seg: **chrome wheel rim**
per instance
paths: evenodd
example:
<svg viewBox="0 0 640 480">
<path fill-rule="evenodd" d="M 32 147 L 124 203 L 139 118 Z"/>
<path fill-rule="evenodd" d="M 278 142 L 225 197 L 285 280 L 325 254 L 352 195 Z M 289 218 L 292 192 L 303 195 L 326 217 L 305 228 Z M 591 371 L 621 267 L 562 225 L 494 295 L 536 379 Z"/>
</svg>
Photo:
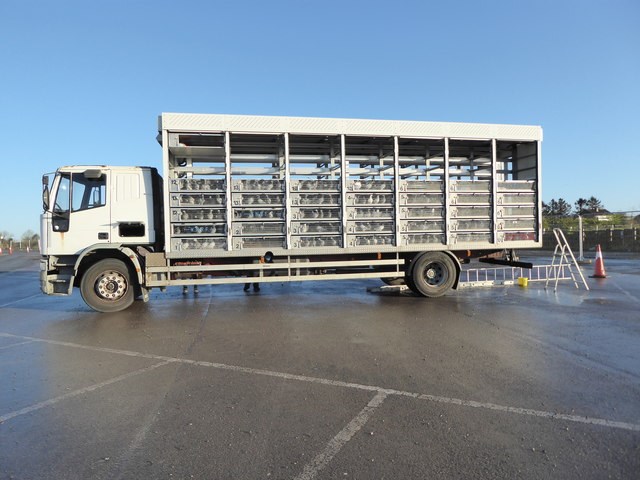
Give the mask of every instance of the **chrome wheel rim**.
<svg viewBox="0 0 640 480">
<path fill-rule="evenodd" d="M 108 271 L 102 273 L 97 279 L 95 285 L 95 289 L 98 296 L 105 300 L 113 301 L 118 300 L 124 296 L 127 290 L 127 282 L 125 277 L 120 273 L 116 271 Z"/>
</svg>

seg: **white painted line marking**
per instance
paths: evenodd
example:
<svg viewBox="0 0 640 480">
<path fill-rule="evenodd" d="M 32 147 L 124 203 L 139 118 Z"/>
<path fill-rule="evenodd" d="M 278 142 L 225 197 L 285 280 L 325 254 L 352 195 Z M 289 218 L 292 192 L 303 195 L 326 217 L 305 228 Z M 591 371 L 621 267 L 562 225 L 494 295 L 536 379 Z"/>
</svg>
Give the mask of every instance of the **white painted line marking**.
<svg viewBox="0 0 640 480">
<path fill-rule="evenodd" d="M 213 289 L 211 285 L 209 287 L 209 296 L 206 308 L 204 313 L 202 317 L 202 322 L 206 321 L 205 320 L 208 315 L 209 311 L 212 304 L 213 296 Z"/>
<path fill-rule="evenodd" d="M 15 343 L 8 345 L 0 347 L 0 350 L 15 347 L 32 343 L 35 343 L 31 340 L 27 341 L 26 341 Z"/>
<path fill-rule="evenodd" d="M 504 412 L 537 417 L 569 421 L 581 423 L 635 431 L 640 431 L 640 425 L 630 423 L 590 417 L 585 416 L 573 415 L 523 408 L 506 406 L 489 403 L 458 399 L 449 397 L 431 395 L 427 394 L 416 394 L 408 392 L 396 391 L 391 391 L 390 393 L 401 396 L 407 396 L 429 401 L 463 406 L 475 408 L 481 408 Z"/>
<path fill-rule="evenodd" d="M 324 469 L 326 466 L 341 449 L 366 423 L 376 408 L 380 406 L 388 395 L 383 391 L 379 391 L 367 405 L 335 436 L 331 439 L 323 450 L 310 462 L 306 465 L 301 473 L 294 480 L 311 480 L 315 478 L 320 470 Z"/>
<path fill-rule="evenodd" d="M 13 338 L 17 338 L 56 345 L 115 354 L 141 358 L 153 359 L 161 361 L 195 365 L 252 374 L 275 377 L 283 379 L 323 384 L 327 385 L 357 389 L 375 392 L 388 390 L 378 387 L 327 379 L 286 373 L 218 363 L 163 356 L 132 351 L 114 349 L 103 347 L 98 347 L 53 340 L 15 335 L 0 332 L 0 336 Z"/>
<path fill-rule="evenodd" d="M 125 451 L 111 462 L 110 469 L 110 478 L 121 480 L 124 475 L 123 470 L 128 466 L 135 456 L 140 450 L 150 430 L 160 415 L 159 409 L 156 402 L 154 409 L 150 404 L 148 410 L 144 417 L 144 420 L 142 424 L 138 429 L 133 439 L 129 444 Z"/>
<path fill-rule="evenodd" d="M 103 352 L 142 358 L 154 359 L 171 362 L 179 361 L 180 359 L 132 351 L 114 349 L 103 347 L 98 347 L 60 341 L 37 338 L 4 333 L 0 333 L 0 337 L 18 338 L 28 340 L 34 342 L 38 342 L 61 346 L 65 346 L 93 351 Z"/>
<path fill-rule="evenodd" d="M 49 344 L 142 358 L 154 359 L 163 362 L 171 362 L 208 367 L 225 370 L 318 384 L 341 387 L 408 397 L 430 401 L 477 408 L 483 408 L 510 413 L 554 419 L 558 419 L 587 424 L 597 425 L 634 431 L 640 431 L 640 424 L 629 423 L 591 417 L 565 414 L 506 406 L 442 396 L 423 394 L 349 382 L 286 373 L 218 363 L 163 356 L 138 352 L 90 346 L 72 343 L 4 333 L 0 333 L 0 337 L 16 338 Z"/>
<path fill-rule="evenodd" d="M 41 293 L 37 293 L 39 294 L 34 294 L 27 297 L 22 298 L 17 300 L 12 301 L 2 305 L 0 305 L 0 308 L 3 308 L 32 298 L 42 296 L 43 294 Z"/>
<path fill-rule="evenodd" d="M 624 289 L 620 286 L 614 281 L 612 281 L 612 284 L 623 293 L 628 297 L 636 302 L 640 302 L 640 299 L 639 299 L 626 290 Z"/>
<path fill-rule="evenodd" d="M 87 393 L 117 382 L 148 372 L 171 362 L 165 361 L 131 372 L 127 373 L 93 385 L 38 403 L 4 415 L 0 416 L 0 424 L 18 416 L 26 414 L 57 403 L 63 400 Z"/>
</svg>

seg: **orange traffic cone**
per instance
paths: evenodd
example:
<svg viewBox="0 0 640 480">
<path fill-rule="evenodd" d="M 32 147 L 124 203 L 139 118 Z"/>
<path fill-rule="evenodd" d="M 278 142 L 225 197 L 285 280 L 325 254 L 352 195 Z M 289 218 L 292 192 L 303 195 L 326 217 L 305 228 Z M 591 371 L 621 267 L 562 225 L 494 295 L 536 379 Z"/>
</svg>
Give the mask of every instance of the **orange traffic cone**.
<svg viewBox="0 0 640 480">
<path fill-rule="evenodd" d="M 12 246 L 10 246 L 9 249 L 9 254 L 13 254 Z"/>
<path fill-rule="evenodd" d="M 600 244 L 598 244 L 596 254 L 595 269 L 592 278 L 606 278 L 606 274 L 603 257 Z"/>
<path fill-rule="evenodd" d="M 0 255 L 4 254 L 3 253 L 1 246 L 0 249 Z"/>
</svg>

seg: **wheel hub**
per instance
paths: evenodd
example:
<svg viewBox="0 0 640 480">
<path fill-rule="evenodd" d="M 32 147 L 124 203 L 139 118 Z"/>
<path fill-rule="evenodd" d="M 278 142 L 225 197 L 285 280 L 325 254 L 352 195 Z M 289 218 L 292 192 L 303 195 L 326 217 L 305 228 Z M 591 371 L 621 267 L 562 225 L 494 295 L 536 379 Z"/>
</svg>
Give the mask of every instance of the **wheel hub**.
<svg viewBox="0 0 640 480">
<path fill-rule="evenodd" d="M 102 298 L 106 300 L 118 300 L 126 293 L 127 285 L 125 277 L 116 271 L 108 271 L 100 275 L 96 281 L 95 288 L 97 294 Z"/>
<path fill-rule="evenodd" d="M 436 263 L 431 263 L 425 267 L 424 276 L 425 279 L 428 284 L 434 286 L 438 286 L 444 283 L 447 277 L 445 269 L 442 264 Z"/>
</svg>

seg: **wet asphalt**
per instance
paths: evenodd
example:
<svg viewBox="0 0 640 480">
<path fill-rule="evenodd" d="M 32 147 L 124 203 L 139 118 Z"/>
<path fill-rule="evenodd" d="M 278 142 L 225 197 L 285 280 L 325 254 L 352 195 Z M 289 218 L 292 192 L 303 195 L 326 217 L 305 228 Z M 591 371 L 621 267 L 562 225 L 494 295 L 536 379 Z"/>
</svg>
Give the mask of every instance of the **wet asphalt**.
<svg viewBox="0 0 640 480">
<path fill-rule="evenodd" d="M 436 300 L 405 295 L 367 293 L 367 287 L 381 285 L 378 280 L 263 284 L 260 293 L 244 293 L 241 285 L 201 287 L 198 295 L 183 296 L 180 288 L 152 292 L 150 303 L 137 302 L 127 311 L 103 315 L 87 309 L 77 291 L 70 297 L 44 296 L 38 291 L 38 255 L 0 255 L 0 478 L 128 479 L 135 478 L 261 479 L 537 478 L 640 478 L 640 257 L 604 254 L 609 279 L 589 279 L 590 292 L 564 281 L 557 292 L 537 284 L 459 290 Z M 550 263 L 544 253 L 531 258 L 536 263 Z"/>
</svg>

